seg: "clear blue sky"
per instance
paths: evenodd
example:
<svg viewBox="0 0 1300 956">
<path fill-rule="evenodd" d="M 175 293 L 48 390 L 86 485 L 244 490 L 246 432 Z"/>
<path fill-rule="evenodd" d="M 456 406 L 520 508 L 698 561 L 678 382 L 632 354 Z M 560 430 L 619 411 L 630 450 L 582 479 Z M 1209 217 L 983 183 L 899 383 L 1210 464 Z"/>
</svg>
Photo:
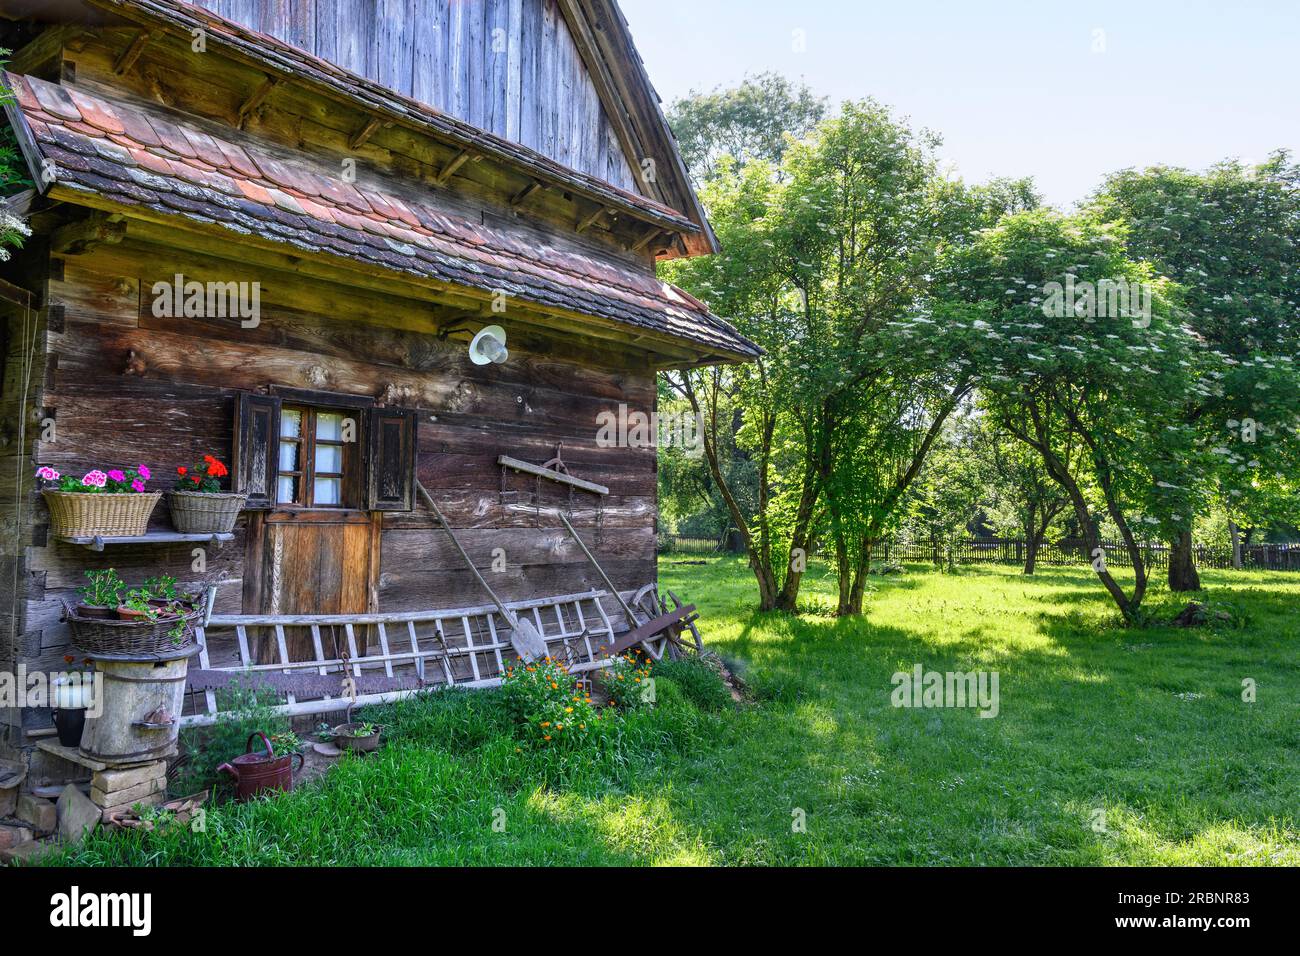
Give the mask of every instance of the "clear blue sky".
<svg viewBox="0 0 1300 956">
<path fill-rule="evenodd" d="M 1260 161 L 1274 148 L 1287 147 L 1300 155 L 1300 0 L 1096 0 L 895 0 L 620 0 L 650 74 L 666 104 L 690 91 L 734 84 L 746 74 L 772 70 L 803 81 L 834 102 L 871 95 L 945 138 L 941 154 L 969 182 L 1000 175 L 1033 175 L 1050 202 L 1067 208 L 1090 192 L 1109 170 L 1160 163 L 1200 168 L 1227 156 Z M 807 49 L 795 51 L 795 30 L 802 30 Z"/>
</svg>

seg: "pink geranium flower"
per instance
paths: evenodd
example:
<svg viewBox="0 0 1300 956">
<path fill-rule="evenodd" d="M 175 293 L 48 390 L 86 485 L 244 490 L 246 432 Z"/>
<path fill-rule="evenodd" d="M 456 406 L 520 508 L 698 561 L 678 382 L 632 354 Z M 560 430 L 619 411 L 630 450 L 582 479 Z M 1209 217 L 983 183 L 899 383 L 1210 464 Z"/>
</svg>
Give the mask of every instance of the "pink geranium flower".
<svg viewBox="0 0 1300 956">
<path fill-rule="evenodd" d="M 141 478 L 137 478 L 132 481 L 131 486 L 136 493 L 143 493 L 145 490 L 145 483 Z"/>
<path fill-rule="evenodd" d="M 56 481 L 61 477 L 59 472 L 47 466 L 43 466 L 37 470 L 36 476 L 40 479 L 48 481 Z"/>
<path fill-rule="evenodd" d="M 151 473 L 149 468 L 142 464 L 138 466 L 137 471 L 141 478 L 147 481 L 151 479 Z"/>
<path fill-rule="evenodd" d="M 83 477 L 82 484 L 87 487 L 91 487 L 104 488 L 108 477 L 104 472 L 97 470 L 92 470 Z"/>
<path fill-rule="evenodd" d="M 117 469 L 108 471 L 107 475 L 108 479 L 117 482 L 121 482 L 125 481 L 125 473 Z"/>
</svg>

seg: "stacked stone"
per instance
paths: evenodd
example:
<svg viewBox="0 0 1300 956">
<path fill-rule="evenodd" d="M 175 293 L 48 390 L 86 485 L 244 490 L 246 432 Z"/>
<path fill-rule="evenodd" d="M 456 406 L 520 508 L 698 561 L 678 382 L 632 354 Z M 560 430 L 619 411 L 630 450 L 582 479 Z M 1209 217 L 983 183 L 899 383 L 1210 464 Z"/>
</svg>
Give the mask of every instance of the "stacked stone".
<svg viewBox="0 0 1300 956">
<path fill-rule="evenodd" d="M 90 794 L 91 801 L 100 808 L 105 823 L 112 813 L 125 811 L 139 805 L 149 806 L 164 803 L 167 786 L 167 760 L 159 760 L 148 763 L 124 768 L 111 766 L 96 770 L 92 776 Z"/>
</svg>

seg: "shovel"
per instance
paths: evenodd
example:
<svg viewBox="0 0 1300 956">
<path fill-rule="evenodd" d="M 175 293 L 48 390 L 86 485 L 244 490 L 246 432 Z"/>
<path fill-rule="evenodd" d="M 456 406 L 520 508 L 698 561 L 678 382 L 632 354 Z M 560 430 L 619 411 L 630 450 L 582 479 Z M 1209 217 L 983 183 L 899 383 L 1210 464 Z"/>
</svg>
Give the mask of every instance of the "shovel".
<svg viewBox="0 0 1300 956">
<path fill-rule="evenodd" d="M 511 625 L 511 645 L 523 661 L 530 662 L 548 656 L 547 642 L 533 623 L 521 616 L 517 616 L 507 608 L 487 583 L 462 546 L 435 502 L 421 483 L 417 481 L 415 487 L 425 505 L 433 512 L 470 570 L 497 607 L 502 616 Z"/>
</svg>

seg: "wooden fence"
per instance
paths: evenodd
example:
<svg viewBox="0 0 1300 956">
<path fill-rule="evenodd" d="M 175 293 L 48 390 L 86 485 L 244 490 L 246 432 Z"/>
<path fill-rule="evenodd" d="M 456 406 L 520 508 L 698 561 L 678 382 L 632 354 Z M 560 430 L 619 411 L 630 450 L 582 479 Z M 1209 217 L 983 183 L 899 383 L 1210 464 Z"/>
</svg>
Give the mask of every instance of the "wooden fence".
<svg viewBox="0 0 1300 956">
<path fill-rule="evenodd" d="M 877 559 L 943 565 L 951 559 L 956 564 L 1024 564 L 1028 546 L 1023 538 L 963 538 L 946 541 L 886 541 L 878 548 Z M 1300 544 L 1256 544 L 1242 547 L 1243 568 L 1257 570 L 1300 571 Z M 1037 561 L 1040 565 L 1061 566 L 1090 563 L 1092 559 L 1082 539 L 1045 540 L 1038 550 Z M 658 551 L 662 554 L 716 554 L 726 551 L 726 540 L 660 533 Z M 1232 552 L 1229 546 L 1199 545 L 1194 548 L 1196 566 L 1205 569 L 1232 569 Z M 1148 568 L 1168 568 L 1170 548 L 1166 544 L 1146 543 L 1141 548 Z M 1101 542 L 1109 566 L 1128 567 L 1132 564 L 1122 541 L 1106 540 Z"/>
<path fill-rule="evenodd" d="M 1022 539 L 966 538 L 944 541 L 884 542 L 880 556 L 882 560 L 944 564 L 950 559 L 957 564 L 1023 564 L 1027 554 L 1027 543 Z M 1242 550 L 1243 567 L 1247 569 L 1289 571 L 1300 571 L 1300 545 L 1265 544 L 1244 546 Z M 1037 562 L 1044 565 L 1059 566 L 1090 563 L 1092 559 L 1082 539 L 1044 540 L 1038 551 Z M 1198 545 L 1193 548 L 1197 568 L 1214 569 L 1232 569 L 1232 552 L 1229 546 Z M 1130 567 L 1132 562 L 1122 541 L 1105 540 L 1100 543 L 1109 566 Z M 1168 568 L 1170 547 L 1146 542 L 1142 547 L 1143 558 L 1149 568 Z"/>
<path fill-rule="evenodd" d="M 724 550 L 725 539 L 689 536 L 664 533 L 658 534 L 658 550 L 660 554 L 711 554 L 720 553 Z"/>
</svg>

